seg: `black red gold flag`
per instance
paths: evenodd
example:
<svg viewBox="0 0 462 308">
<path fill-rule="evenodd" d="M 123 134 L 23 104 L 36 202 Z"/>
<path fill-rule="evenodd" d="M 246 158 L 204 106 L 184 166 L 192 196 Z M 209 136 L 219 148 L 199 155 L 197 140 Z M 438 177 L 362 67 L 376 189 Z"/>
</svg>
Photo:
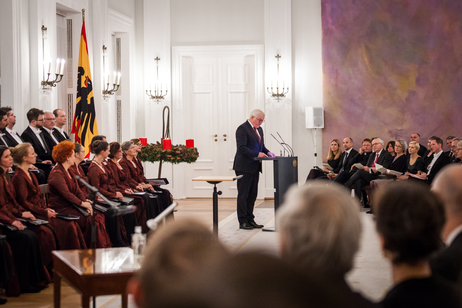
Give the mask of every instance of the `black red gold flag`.
<svg viewBox="0 0 462 308">
<path fill-rule="evenodd" d="M 81 34 L 78 67 L 77 89 L 76 104 L 76 108 L 73 122 L 72 133 L 75 134 L 75 140 L 83 146 L 86 153 L 85 157 L 89 157 L 90 152 L 89 147 L 93 136 L 98 135 L 98 128 L 96 118 L 95 106 L 93 92 L 92 81 L 90 67 L 86 34 L 85 27 L 85 22 L 83 19 Z"/>
</svg>

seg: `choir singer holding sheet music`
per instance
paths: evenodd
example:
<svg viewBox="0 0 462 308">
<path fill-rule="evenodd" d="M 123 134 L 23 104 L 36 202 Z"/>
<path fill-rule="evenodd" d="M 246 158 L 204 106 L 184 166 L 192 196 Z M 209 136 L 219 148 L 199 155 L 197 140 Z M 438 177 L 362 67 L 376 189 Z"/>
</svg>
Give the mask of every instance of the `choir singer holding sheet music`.
<svg viewBox="0 0 462 308">
<path fill-rule="evenodd" d="M 251 112 L 249 119 L 238 127 L 236 131 L 236 136 L 237 150 L 235 155 L 233 168 L 237 176 L 242 175 L 244 176 L 237 181 L 237 188 L 238 192 L 237 203 L 237 212 L 239 223 L 239 228 L 248 230 L 255 228 L 262 228 L 263 226 L 256 223 L 254 220 L 253 210 L 258 191 L 259 172 L 262 172 L 261 161 L 254 160 L 255 157 L 272 157 L 276 156 L 265 147 L 264 142 L 263 129 L 259 126 L 264 122 L 265 116 L 263 111 L 256 109 Z"/>
</svg>

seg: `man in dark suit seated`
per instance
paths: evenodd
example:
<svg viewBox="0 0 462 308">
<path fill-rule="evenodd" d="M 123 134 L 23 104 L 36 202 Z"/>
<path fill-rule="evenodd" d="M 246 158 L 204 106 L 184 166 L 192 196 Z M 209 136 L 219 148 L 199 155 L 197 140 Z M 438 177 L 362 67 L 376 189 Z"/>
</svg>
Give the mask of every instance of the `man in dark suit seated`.
<svg viewBox="0 0 462 308">
<path fill-rule="evenodd" d="M 56 120 L 55 125 L 53 129 L 53 134 L 54 136 L 58 141 L 59 142 L 70 139 L 69 135 L 64 131 L 64 128 L 66 124 L 67 120 L 67 116 L 65 112 L 63 110 L 59 109 L 55 109 L 53 112 L 53 116 L 54 115 Z"/>
<path fill-rule="evenodd" d="M 351 137 L 347 137 L 343 139 L 343 147 L 344 151 L 342 153 L 339 158 L 340 163 L 339 164 L 332 172 L 332 173 L 327 175 L 328 178 L 332 180 L 338 176 L 338 175 L 344 171 L 349 171 L 354 163 L 358 154 L 358 150 L 357 152 L 353 147 L 353 140 Z"/>
<path fill-rule="evenodd" d="M 53 131 L 55 124 L 56 119 L 53 113 L 45 110 L 44 115 L 43 126 L 41 130 L 48 147 L 52 151 L 54 147 L 55 146 L 59 143 L 58 139 L 54 136 Z"/>
<path fill-rule="evenodd" d="M 337 175 L 333 180 L 335 182 L 342 185 L 346 183 L 353 175 L 358 169 L 352 165 L 357 163 L 361 163 L 362 165 L 366 165 L 369 158 L 372 152 L 372 145 L 370 139 L 367 138 L 362 141 L 362 146 L 357 154 L 353 156 L 349 162 L 348 166 Z"/>
<path fill-rule="evenodd" d="M 249 119 L 237 128 L 236 135 L 237 151 L 234 160 L 233 169 L 238 176 L 243 174 L 243 177 L 237 181 L 237 188 L 238 192 L 237 201 L 237 212 L 240 228 L 245 229 L 262 228 L 263 226 L 256 223 L 254 220 L 253 210 L 258 191 L 259 172 L 262 172 L 261 162 L 253 159 L 257 157 L 274 157 L 275 155 L 266 148 L 264 142 L 263 129 L 260 127 L 265 118 L 265 113 L 257 108 L 251 112 Z"/>
<path fill-rule="evenodd" d="M 410 141 L 415 141 L 419 143 L 420 147 L 418 153 L 418 155 L 423 157 L 423 156 L 427 150 L 427 149 L 424 145 L 420 144 L 420 134 L 416 132 L 413 132 L 410 137 Z M 406 154 L 409 155 L 408 150 Z"/>
<path fill-rule="evenodd" d="M 433 153 L 433 157 L 427 166 L 427 172 L 422 174 L 421 176 L 428 184 L 432 184 L 433 180 L 438 172 L 445 166 L 450 163 L 449 156 L 443 152 L 442 147 L 443 143 L 442 138 L 436 137 L 431 140 L 431 148 Z"/>
<path fill-rule="evenodd" d="M 36 153 L 41 160 L 45 163 L 52 160 L 51 149 L 49 148 L 41 129 L 43 124 L 44 117 L 44 113 L 41 109 L 33 108 L 27 112 L 27 118 L 29 122 L 29 126 L 25 129 L 21 136 L 24 141 L 32 144 Z"/>
<path fill-rule="evenodd" d="M 451 159 L 453 154 L 452 149 L 452 142 L 454 138 L 457 138 L 454 136 L 450 135 L 446 138 L 446 142 L 448 147 L 448 151 L 445 152 Z"/>
<path fill-rule="evenodd" d="M 430 261 L 430 265 L 433 273 L 457 284 L 462 288 L 462 165 L 458 164 L 453 164 L 443 169 L 436 177 L 432 185 L 433 190 L 441 199 L 445 208 L 446 221 L 442 233 L 443 241 L 446 243 L 447 247 L 439 251 Z"/>
<path fill-rule="evenodd" d="M 1 145 L 6 145 L 6 142 L 4 138 L 4 134 L 5 126 L 6 128 L 8 122 L 7 121 L 7 114 L 4 110 L 0 108 L 0 141 Z"/>
<path fill-rule="evenodd" d="M 356 171 L 352 177 L 344 184 L 348 188 L 354 188 L 356 197 L 360 200 L 361 198 L 361 190 L 363 186 L 369 185 L 370 181 L 377 179 L 381 173 L 376 169 L 376 164 L 379 164 L 385 168 L 389 168 L 393 160 L 393 158 L 389 152 L 383 149 L 384 143 L 383 139 L 377 138 L 373 138 L 372 143 L 373 153 L 369 157 L 367 164 L 360 170 Z"/>
<path fill-rule="evenodd" d="M 457 152 L 458 154 L 458 148 L 457 146 L 461 138 L 459 138 L 455 137 L 451 142 L 452 143 L 450 149 L 451 154 L 452 152 L 452 156 L 450 156 L 450 163 L 460 163 L 461 161 L 458 157 Z"/>
</svg>

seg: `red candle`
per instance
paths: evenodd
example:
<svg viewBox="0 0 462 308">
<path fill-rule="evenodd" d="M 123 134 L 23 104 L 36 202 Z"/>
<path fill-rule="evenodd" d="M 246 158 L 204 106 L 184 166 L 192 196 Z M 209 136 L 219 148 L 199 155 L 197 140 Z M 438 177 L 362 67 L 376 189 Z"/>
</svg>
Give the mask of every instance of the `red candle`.
<svg viewBox="0 0 462 308">
<path fill-rule="evenodd" d="M 187 139 L 186 142 L 186 147 L 189 148 L 194 148 L 194 140 L 192 139 Z"/>
<path fill-rule="evenodd" d="M 171 148 L 171 139 L 163 139 L 163 149 L 168 150 L 172 149 Z"/>
<path fill-rule="evenodd" d="M 146 146 L 147 144 L 147 138 L 139 138 L 142 145 L 142 146 Z"/>
</svg>

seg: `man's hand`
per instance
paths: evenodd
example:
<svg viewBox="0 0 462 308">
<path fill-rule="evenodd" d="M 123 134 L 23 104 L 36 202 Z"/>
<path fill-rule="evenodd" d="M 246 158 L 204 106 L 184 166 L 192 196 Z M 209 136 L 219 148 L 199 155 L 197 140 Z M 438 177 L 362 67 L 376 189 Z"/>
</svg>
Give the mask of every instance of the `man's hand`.
<svg viewBox="0 0 462 308">
<path fill-rule="evenodd" d="M 328 174 L 327 176 L 330 180 L 331 179 L 335 178 L 338 174 L 330 173 L 332 174 Z"/>
<path fill-rule="evenodd" d="M 274 153 L 270 152 L 269 151 L 267 156 L 270 157 L 275 157 L 276 155 Z"/>
<path fill-rule="evenodd" d="M 52 164 L 52 161 L 50 160 L 45 160 L 47 161 L 42 161 L 42 163 L 47 164 Z"/>
<path fill-rule="evenodd" d="M 370 168 L 368 166 L 364 166 L 363 169 L 364 171 L 369 172 Z"/>
<path fill-rule="evenodd" d="M 371 168 L 371 169 L 373 173 L 377 173 L 378 172 L 376 168 L 374 167 Z"/>
<path fill-rule="evenodd" d="M 258 154 L 258 157 L 268 157 L 265 153 L 261 152 Z"/>
</svg>

